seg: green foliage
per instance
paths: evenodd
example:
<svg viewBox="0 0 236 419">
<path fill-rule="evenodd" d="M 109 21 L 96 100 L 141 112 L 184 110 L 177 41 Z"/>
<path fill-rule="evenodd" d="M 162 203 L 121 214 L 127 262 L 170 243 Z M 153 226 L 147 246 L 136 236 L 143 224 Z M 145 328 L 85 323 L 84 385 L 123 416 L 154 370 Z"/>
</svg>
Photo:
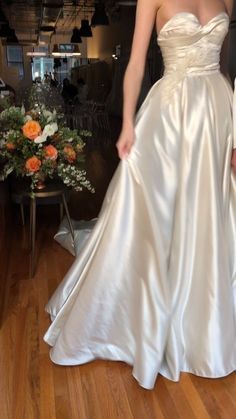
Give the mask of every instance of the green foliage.
<svg viewBox="0 0 236 419">
<path fill-rule="evenodd" d="M 39 179 L 44 178 L 61 178 L 66 185 L 78 190 L 86 188 L 94 193 L 94 189 L 86 177 L 84 149 L 86 138 L 92 134 L 87 131 L 80 131 L 72 130 L 67 127 L 60 126 L 56 111 L 48 111 L 44 106 L 38 107 L 26 113 L 24 107 L 20 108 L 12 107 L 1 112 L 0 117 L 0 180 L 5 179 L 9 174 L 13 172 L 18 176 L 26 176 L 31 178 L 31 189 L 33 190 Z M 36 125 L 36 131 L 34 131 Z"/>
</svg>

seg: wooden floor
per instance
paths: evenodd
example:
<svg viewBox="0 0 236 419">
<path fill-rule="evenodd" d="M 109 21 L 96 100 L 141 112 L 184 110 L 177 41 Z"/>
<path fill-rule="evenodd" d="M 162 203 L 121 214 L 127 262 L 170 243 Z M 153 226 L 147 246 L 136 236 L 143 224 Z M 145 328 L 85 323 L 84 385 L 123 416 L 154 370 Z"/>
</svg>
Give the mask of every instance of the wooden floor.
<svg viewBox="0 0 236 419">
<path fill-rule="evenodd" d="M 38 216 L 37 253 L 37 271 L 34 279 L 29 279 L 28 227 L 20 226 L 18 210 L 10 208 L 1 218 L 0 265 L 0 301 L 1 305 L 0 316 L 1 323 L 0 340 L 0 419 L 163 419 L 192 419 L 215 418 L 232 419 L 236 417 L 236 373 L 222 379 L 205 379 L 182 373 L 180 382 L 174 383 L 159 376 L 154 390 L 148 391 L 139 387 L 131 374 L 132 368 L 121 362 L 96 361 L 82 366 L 70 367 L 61 367 L 53 364 L 49 359 L 49 349 L 42 339 L 44 333 L 49 325 L 49 319 L 43 307 L 73 261 L 73 257 L 59 246 L 52 238 L 58 227 L 58 208 L 40 208 Z"/>
</svg>

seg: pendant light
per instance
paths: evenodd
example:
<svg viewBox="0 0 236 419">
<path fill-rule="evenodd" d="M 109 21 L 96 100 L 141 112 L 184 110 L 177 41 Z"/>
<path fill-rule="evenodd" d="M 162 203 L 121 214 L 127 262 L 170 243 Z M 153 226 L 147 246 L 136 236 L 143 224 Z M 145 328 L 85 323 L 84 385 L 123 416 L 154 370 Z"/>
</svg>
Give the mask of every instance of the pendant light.
<svg viewBox="0 0 236 419">
<path fill-rule="evenodd" d="M 79 29 L 76 27 L 75 26 L 72 33 L 71 42 L 72 43 L 76 44 L 78 43 L 82 43 L 82 41 Z"/>
<path fill-rule="evenodd" d="M 56 26 L 55 29 L 54 33 L 55 39 L 53 47 L 51 54 L 52 56 L 56 57 L 60 57 L 61 55 L 60 51 L 59 50 L 59 45 L 57 41 L 57 39 Z"/>
<path fill-rule="evenodd" d="M 97 2 L 95 5 L 95 11 L 92 17 L 91 21 L 91 25 L 92 27 L 99 26 L 105 26 L 109 25 L 109 20 L 105 10 L 105 5 L 100 0 L 98 4 Z"/>
<path fill-rule="evenodd" d="M 80 36 L 83 37 L 93 37 L 91 28 L 89 24 L 89 20 L 87 19 L 82 19 L 81 21 Z"/>
<path fill-rule="evenodd" d="M 10 44 L 18 44 L 19 42 L 15 32 L 15 30 L 10 28 L 9 35 L 7 37 L 6 42 Z"/>
<path fill-rule="evenodd" d="M 11 29 L 8 22 L 7 24 L 6 24 L 2 25 L 1 26 L 0 33 L 0 37 L 2 38 L 6 38 L 10 36 L 11 34 Z"/>
<path fill-rule="evenodd" d="M 89 25 L 89 21 L 90 20 L 86 19 L 85 12 L 85 3 L 86 3 L 84 0 L 84 19 L 81 20 L 80 36 L 83 37 L 87 37 L 85 38 L 91 37 L 93 36 L 91 28 L 91 26 Z"/>
<path fill-rule="evenodd" d="M 80 43 L 82 43 L 82 41 L 81 37 L 80 32 L 76 24 L 77 11 L 76 10 L 76 3 L 77 3 L 75 0 L 75 26 L 72 33 L 71 39 L 71 43 L 75 44 Z"/>
</svg>

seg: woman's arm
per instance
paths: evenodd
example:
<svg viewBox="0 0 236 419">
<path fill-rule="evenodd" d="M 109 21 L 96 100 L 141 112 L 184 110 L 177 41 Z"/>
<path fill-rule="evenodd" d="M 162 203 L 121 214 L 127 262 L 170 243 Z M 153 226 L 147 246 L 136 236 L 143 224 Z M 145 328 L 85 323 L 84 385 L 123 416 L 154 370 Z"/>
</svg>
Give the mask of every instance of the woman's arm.
<svg viewBox="0 0 236 419">
<path fill-rule="evenodd" d="M 233 9 L 234 1 L 235 0 L 224 0 L 224 2 L 227 12 L 229 15 L 231 17 Z"/>
<path fill-rule="evenodd" d="M 123 118 L 124 124 L 133 122 L 134 115 L 144 73 L 146 57 L 151 35 L 156 17 L 157 9 L 157 0 L 138 0 L 136 15 L 136 20 L 130 59 L 126 71 L 124 79 L 124 95 Z"/>
<path fill-rule="evenodd" d="M 123 89 L 124 94 L 123 115 L 123 122 L 121 134 L 117 144 L 117 146 L 120 158 L 124 157 L 129 153 L 134 141 L 134 119 L 138 97 L 140 92 L 145 66 L 146 57 L 151 35 L 159 6 L 158 0 L 138 0 L 136 15 L 136 20 L 131 53 L 128 65 L 125 73 Z"/>
</svg>

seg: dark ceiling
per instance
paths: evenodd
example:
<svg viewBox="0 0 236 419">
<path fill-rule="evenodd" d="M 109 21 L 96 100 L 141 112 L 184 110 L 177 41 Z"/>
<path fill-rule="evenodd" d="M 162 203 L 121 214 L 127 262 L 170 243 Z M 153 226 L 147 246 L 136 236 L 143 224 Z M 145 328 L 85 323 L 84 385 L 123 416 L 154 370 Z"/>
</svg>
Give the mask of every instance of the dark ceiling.
<svg viewBox="0 0 236 419">
<path fill-rule="evenodd" d="M 80 19 L 86 18 L 90 19 L 94 11 L 94 5 L 97 0 L 45 0 L 41 1 L 37 0 L 0 0 L 0 7 L 4 12 L 10 23 L 10 26 L 15 29 L 18 38 L 21 44 L 34 44 L 41 40 L 44 41 L 49 37 L 51 35 L 40 28 L 51 25 L 55 28 L 57 33 L 62 33 L 71 32 L 76 22 L 76 25 L 80 25 Z M 104 0 L 110 19 L 115 20 L 119 18 L 119 1 L 113 0 Z"/>
<path fill-rule="evenodd" d="M 100 0 L 23 0 L 0 0 L 0 6 L 8 19 L 11 27 L 15 29 L 18 38 L 21 44 L 30 45 L 44 43 L 50 43 L 51 33 L 44 31 L 42 27 L 49 26 L 53 26 L 56 30 L 57 34 L 65 35 L 70 33 L 75 25 L 80 26 L 80 19 L 86 18 L 90 19 L 94 11 L 94 4 Z M 136 1 L 125 0 L 121 1 L 117 0 L 102 0 L 105 4 L 110 20 L 119 20 L 119 15 L 120 3 L 130 5 L 135 5 Z M 234 24 L 236 24 L 236 0 L 235 2 L 235 9 L 233 15 Z"/>
</svg>

